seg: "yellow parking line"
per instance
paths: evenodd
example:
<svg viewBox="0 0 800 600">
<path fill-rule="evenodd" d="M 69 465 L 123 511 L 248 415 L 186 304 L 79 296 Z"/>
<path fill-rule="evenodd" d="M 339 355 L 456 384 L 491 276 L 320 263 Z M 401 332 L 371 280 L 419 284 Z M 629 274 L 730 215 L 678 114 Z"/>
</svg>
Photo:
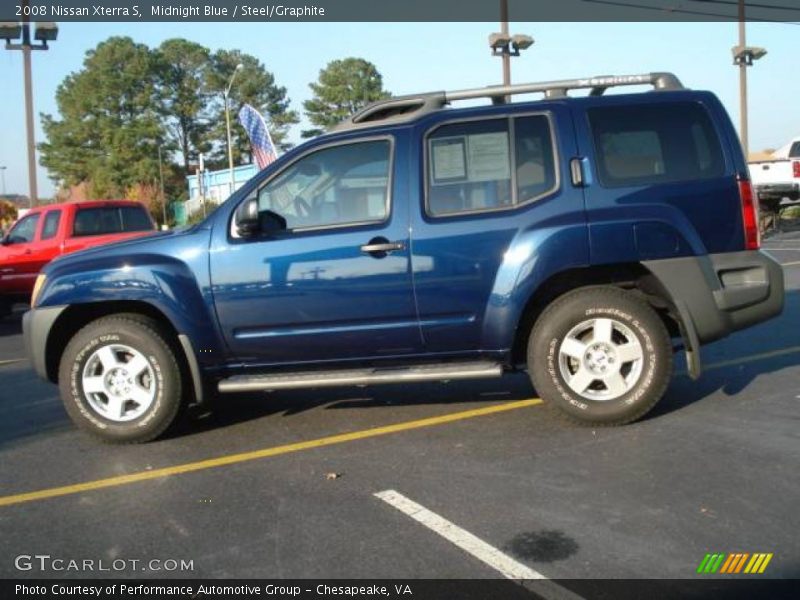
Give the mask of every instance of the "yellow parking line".
<svg viewBox="0 0 800 600">
<path fill-rule="evenodd" d="M 513 410 L 542 404 L 541 399 L 533 398 L 433 417 L 347 433 L 269 448 L 229 455 L 157 469 L 75 484 L 0 497 L 0 506 L 6 506 L 124 485 L 212 468 L 224 466 L 347 442 L 421 428 L 444 424 Z"/>
<path fill-rule="evenodd" d="M 791 261 L 793 262 L 782 263 L 782 265 L 783 267 L 794 266 L 800 265 L 800 261 Z"/>
</svg>

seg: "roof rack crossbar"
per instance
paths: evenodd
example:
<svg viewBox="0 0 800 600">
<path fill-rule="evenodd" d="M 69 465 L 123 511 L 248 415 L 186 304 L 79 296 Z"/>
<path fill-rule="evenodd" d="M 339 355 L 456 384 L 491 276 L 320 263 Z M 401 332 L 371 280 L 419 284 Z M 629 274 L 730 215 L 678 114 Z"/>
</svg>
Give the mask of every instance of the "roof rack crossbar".
<svg viewBox="0 0 800 600">
<path fill-rule="evenodd" d="M 674 74 L 666 72 L 654 72 L 649 74 L 614 76 L 602 76 L 578 79 L 465 89 L 447 92 L 442 91 L 389 98 L 370 104 L 339 125 L 335 129 L 341 131 L 381 123 L 393 123 L 406 122 L 442 108 L 449 103 L 456 101 L 483 98 L 489 98 L 496 104 L 502 104 L 510 95 L 534 93 L 544 93 L 546 98 L 557 98 L 566 97 L 569 90 L 582 89 L 590 89 L 590 95 L 595 96 L 601 95 L 608 89 L 612 87 L 640 85 L 652 85 L 655 90 L 681 90 L 685 88 Z"/>
</svg>

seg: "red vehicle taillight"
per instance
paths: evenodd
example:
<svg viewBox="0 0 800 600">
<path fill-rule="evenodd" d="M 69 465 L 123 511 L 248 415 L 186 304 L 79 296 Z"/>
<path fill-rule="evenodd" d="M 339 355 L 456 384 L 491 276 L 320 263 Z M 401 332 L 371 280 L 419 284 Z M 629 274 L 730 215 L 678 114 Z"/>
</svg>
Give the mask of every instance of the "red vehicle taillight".
<svg viewBox="0 0 800 600">
<path fill-rule="evenodd" d="M 793 177 L 796 178 L 800 178 L 800 161 L 794 161 L 793 164 Z"/>
<path fill-rule="evenodd" d="M 742 210 L 745 239 L 745 247 L 749 250 L 756 250 L 760 248 L 760 238 L 758 201 L 754 194 L 750 181 L 739 177 L 738 183 Z"/>
</svg>

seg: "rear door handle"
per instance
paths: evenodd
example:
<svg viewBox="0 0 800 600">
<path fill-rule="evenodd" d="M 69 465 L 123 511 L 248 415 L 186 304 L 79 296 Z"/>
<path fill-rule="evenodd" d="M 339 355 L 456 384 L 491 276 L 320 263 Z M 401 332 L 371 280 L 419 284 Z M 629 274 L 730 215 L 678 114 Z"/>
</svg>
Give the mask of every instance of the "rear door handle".
<svg viewBox="0 0 800 600">
<path fill-rule="evenodd" d="M 378 242 L 374 240 L 369 243 L 360 247 L 360 250 L 365 253 L 386 253 L 394 251 L 403 250 L 406 246 L 401 242 Z"/>
<path fill-rule="evenodd" d="M 571 182 L 574 187 L 583 187 L 584 183 L 583 171 L 582 164 L 582 160 L 579 158 L 574 158 L 570 160 L 570 166 Z"/>
</svg>

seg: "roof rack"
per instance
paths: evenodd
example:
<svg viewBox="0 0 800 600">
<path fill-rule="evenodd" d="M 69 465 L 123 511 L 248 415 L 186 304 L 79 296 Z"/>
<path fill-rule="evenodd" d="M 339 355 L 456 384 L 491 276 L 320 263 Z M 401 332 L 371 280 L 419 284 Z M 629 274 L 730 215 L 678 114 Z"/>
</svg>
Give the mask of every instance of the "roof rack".
<svg viewBox="0 0 800 600">
<path fill-rule="evenodd" d="M 545 98 L 558 98 L 567 97 L 569 90 L 582 89 L 590 89 L 590 96 L 600 96 L 609 88 L 614 87 L 638 85 L 652 85 L 655 90 L 669 91 L 685 89 L 680 81 L 674 74 L 666 72 L 655 72 L 650 74 L 615 76 L 610 75 L 568 80 L 483 87 L 446 92 L 444 91 L 395 97 L 375 102 L 367 106 L 337 126 L 335 131 L 371 126 L 381 123 L 389 124 L 406 122 L 440 109 L 454 101 L 482 98 L 490 98 L 494 104 L 503 104 L 511 95 L 534 93 L 544 93 Z"/>
</svg>

